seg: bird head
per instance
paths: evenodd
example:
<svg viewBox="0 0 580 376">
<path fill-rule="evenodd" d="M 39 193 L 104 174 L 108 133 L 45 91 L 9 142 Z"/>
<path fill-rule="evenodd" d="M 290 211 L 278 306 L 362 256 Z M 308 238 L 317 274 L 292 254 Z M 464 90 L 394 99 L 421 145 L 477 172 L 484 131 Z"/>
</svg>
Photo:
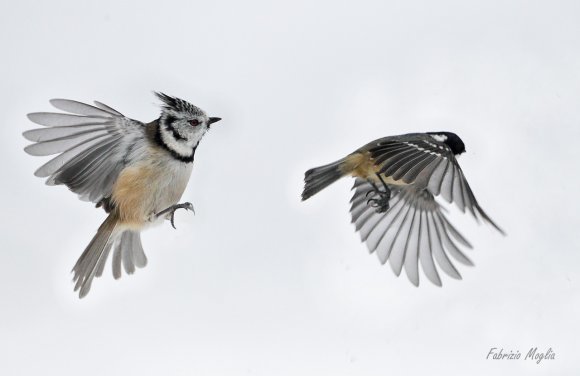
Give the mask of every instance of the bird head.
<svg viewBox="0 0 580 376">
<path fill-rule="evenodd" d="M 164 145 L 169 149 L 184 158 L 193 157 L 193 154 L 200 141 L 211 125 L 222 119 L 217 117 L 208 117 L 204 111 L 198 107 L 184 100 L 161 93 L 155 92 L 156 96 L 163 102 L 161 115 L 159 121 L 159 135 Z"/>
<path fill-rule="evenodd" d="M 446 144 L 450 148 L 454 155 L 460 155 L 466 151 L 465 146 L 463 142 L 459 136 L 454 133 L 450 132 L 440 131 L 442 132 L 427 132 L 431 137 L 437 141 Z"/>
</svg>

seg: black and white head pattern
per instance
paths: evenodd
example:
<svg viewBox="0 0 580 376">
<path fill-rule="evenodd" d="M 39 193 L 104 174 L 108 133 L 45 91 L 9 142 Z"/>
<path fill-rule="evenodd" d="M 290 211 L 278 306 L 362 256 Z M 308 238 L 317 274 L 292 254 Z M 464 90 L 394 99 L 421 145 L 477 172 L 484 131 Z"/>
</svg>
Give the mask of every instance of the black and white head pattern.
<svg viewBox="0 0 580 376">
<path fill-rule="evenodd" d="M 170 152 L 176 158 L 185 162 L 192 162 L 194 157 L 195 150 L 200 141 L 209 128 L 212 123 L 219 120 L 219 118 L 209 118 L 204 111 L 190 103 L 178 98 L 169 96 L 165 94 L 156 92 L 157 97 L 163 102 L 162 111 L 160 118 L 157 137 L 157 141 Z"/>
<path fill-rule="evenodd" d="M 450 148 L 454 155 L 459 155 L 465 152 L 465 146 L 463 142 L 459 136 L 454 133 L 450 132 L 440 131 L 442 132 L 428 132 L 429 135 L 435 140 L 442 143 L 446 144 Z"/>
</svg>

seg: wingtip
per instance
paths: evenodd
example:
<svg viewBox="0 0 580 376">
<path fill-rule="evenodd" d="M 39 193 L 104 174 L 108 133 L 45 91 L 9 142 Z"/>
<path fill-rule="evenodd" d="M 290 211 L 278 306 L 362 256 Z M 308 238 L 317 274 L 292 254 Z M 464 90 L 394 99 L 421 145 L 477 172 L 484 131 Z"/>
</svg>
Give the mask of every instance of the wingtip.
<svg viewBox="0 0 580 376">
<path fill-rule="evenodd" d="M 22 136 L 27 140 L 33 142 L 39 142 L 38 136 L 37 138 L 33 137 L 33 136 L 35 129 L 31 129 L 33 130 L 29 130 L 22 132 Z"/>
<path fill-rule="evenodd" d="M 36 155 L 32 152 L 31 153 L 31 148 L 33 151 L 33 146 L 36 144 L 30 144 L 32 145 L 27 145 L 23 150 L 29 155 L 34 155 L 32 156 Z"/>
<path fill-rule="evenodd" d="M 65 99 L 59 98 L 53 98 L 49 100 L 49 103 L 55 107 L 58 108 L 57 104 L 59 103 L 57 102 L 65 101 Z"/>
<path fill-rule="evenodd" d="M 506 235 L 507 237 L 507 232 L 506 232 L 501 228 L 497 226 L 495 226 L 495 227 L 501 235 L 505 237 Z"/>
<path fill-rule="evenodd" d="M 26 116 L 28 119 L 29 120 L 35 123 L 36 123 L 35 118 L 35 116 L 38 116 L 38 112 L 34 112 L 26 114 Z"/>
</svg>

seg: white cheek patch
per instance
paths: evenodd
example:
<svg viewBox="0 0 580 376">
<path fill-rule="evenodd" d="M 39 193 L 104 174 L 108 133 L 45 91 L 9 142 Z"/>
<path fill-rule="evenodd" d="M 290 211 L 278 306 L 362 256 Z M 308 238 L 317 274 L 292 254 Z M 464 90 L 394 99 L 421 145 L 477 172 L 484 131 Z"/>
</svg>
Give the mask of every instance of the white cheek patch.
<svg viewBox="0 0 580 376">
<path fill-rule="evenodd" d="M 192 133 L 188 138 L 188 143 L 192 142 L 190 143 L 192 147 L 198 144 L 204 135 L 207 130 L 204 125 L 201 125 L 194 129 L 193 135 Z"/>
<path fill-rule="evenodd" d="M 191 139 L 187 140 L 177 140 L 172 133 L 161 127 L 161 137 L 163 142 L 169 149 L 174 151 L 178 154 L 184 157 L 190 157 L 193 153 L 193 148 L 199 141 L 195 142 Z M 201 139 L 201 137 L 198 138 Z"/>
<path fill-rule="evenodd" d="M 440 142 L 445 142 L 447 140 L 447 136 L 443 134 L 431 134 L 429 135 L 437 141 Z"/>
</svg>

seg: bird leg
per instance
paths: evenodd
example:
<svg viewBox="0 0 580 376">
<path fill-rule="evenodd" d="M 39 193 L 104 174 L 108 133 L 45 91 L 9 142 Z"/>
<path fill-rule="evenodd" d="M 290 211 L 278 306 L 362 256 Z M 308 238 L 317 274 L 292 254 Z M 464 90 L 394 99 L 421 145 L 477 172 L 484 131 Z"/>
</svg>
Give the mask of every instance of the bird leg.
<svg viewBox="0 0 580 376">
<path fill-rule="evenodd" d="M 194 208 L 192 204 L 188 202 L 184 202 L 186 203 L 177 204 L 169 207 L 156 214 L 156 218 L 158 218 L 164 215 L 170 214 L 169 218 L 172 226 L 175 230 L 176 228 L 174 224 L 174 214 L 177 209 L 182 209 L 191 210 L 195 215 L 195 211 Z"/>
<path fill-rule="evenodd" d="M 391 191 L 379 173 L 376 173 L 377 176 L 383 185 L 384 191 L 379 188 L 374 182 L 370 181 L 370 183 L 373 187 L 373 189 L 366 193 L 367 198 L 371 194 L 379 196 L 376 198 L 372 197 L 367 201 L 367 205 L 369 205 L 376 209 L 376 213 L 382 213 L 386 212 L 389 208 L 389 203 L 391 196 Z"/>
</svg>

